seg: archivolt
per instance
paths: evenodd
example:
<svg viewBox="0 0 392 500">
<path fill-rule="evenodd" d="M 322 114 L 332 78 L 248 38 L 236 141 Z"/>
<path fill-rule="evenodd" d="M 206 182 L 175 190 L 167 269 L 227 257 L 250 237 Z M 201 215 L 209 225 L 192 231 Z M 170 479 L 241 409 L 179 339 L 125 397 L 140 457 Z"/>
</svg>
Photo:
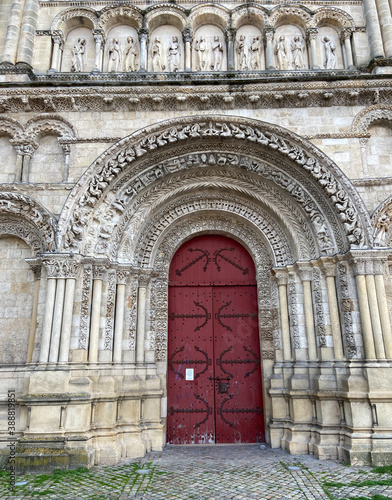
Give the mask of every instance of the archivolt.
<svg viewBox="0 0 392 500">
<path fill-rule="evenodd" d="M 40 204 L 28 196 L 16 193 L 6 192 L 0 192 L 0 234 L 10 234 L 18 236 L 25 240 L 32 248 L 35 253 L 46 252 L 52 252 L 56 250 L 56 237 L 55 239 L 56 222 L 55 218 Z"/>
<path fill-rule="evenodd" d="M 162 158 L 174 158 L 172 151 L 175 145 L 197 144 L 199 148 L 210 147 L 212 143 L 227 144 L 227 149 L 233 148 L 237 140 L 240 145 L 252 144 L 254 148 L 258 148 L 260 157 L 267 152 L 273 152 L 278 162 L 281 158 L 285 163 L 289 162 L 298 169 L 316 186 L 323 198 L 327 200 L 341 222 L 348 244 L 354 247 L 363 247 L 371 237 L 369 217 L 361 199 L 349 181 L 332 161 L 314 146 L 292 133 L 277 126 L 243 118 L 216 116 L 207 121 L 203 120 L 199 117 L 188 117 L 172 120 L 141 130 L 122 140 L 104 153 L 88 170 L 73 189 L 65 205 L 60 224 L 63 241 L 63 245 L 78 249 L 83 238 L 84 228 L 114 185 L 117 178 L 133 170 L 146 155 L 159 150 Z M 142 181 L 138 191 L 145 189 Z"/>
<path fill-rule="evenodd" d="M 356 115 L 353 121 L 352 128 L 352 132 L 367 132 L 370 125 L 374 122 L 382 120 L 388 121 L 392 124 L 392 106 L 388 105 L 374 105 L 366 108 Z"/>
</svg>

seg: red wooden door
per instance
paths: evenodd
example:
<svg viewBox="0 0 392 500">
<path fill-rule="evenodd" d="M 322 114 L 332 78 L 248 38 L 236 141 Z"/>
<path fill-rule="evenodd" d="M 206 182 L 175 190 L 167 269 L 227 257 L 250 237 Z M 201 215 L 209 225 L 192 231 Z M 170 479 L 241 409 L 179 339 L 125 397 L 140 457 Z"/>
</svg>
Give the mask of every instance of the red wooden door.
<svg viewBox="0 0 392 500">
<path fill-rule="evenodd" d="M 176 253 L 171 264 L 169 279 L 169 335 L 168 358 L 168 430 L 167 435 L 169 443 L 210 443 L 259 442 L 264 440 L 264 420 L 262 410 L 262 392 L 257 310 L 257 299 L 254 264 L 248 252 L 236 242 L 223 236 L 207 235 L 188 240 Z"/>
</svg>

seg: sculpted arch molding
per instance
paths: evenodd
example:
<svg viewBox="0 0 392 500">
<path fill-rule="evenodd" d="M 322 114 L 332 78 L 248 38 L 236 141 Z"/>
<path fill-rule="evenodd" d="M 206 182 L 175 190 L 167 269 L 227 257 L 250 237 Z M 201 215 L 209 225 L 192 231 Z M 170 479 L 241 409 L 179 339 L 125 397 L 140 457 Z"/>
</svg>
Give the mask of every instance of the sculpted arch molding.
<svg viewBox="0 0 392 500">
<path fill-rule="evenodd" d="M 277 161 L 281 159 L 291 164 L 315 186 L 321 197 L 325 199 L 340 221 L 350 247 L 355 248 L 366 246 L 371 240 L 370 224 L 369 217 L 355 189 L 334 163 L 325 155 L 310 143 L 282 128 L 261 122 L 237 117 L 215 117 L 208 121 L 197 116 L 171 120 L 140 130 L 111 147 L 93 163 L 74 188 L 67 201 L 60 219 L 59 225 L 63 247 L 80 248 L 80 241 L 86 224 L 118 180 L 132 172 L 146 156 L 160 154 L 162 158 L 173 158 L 177 155 L 172 153 L 174 146 L 189 146 L 190 152 L 195 144 L 200 148 L 207 148 L 213 142 L 226 145 L 227 149 L 233 148 L 236 144 L 256 148 L 261 156 L 266 153 L 275 155 Z"/>
</svg>

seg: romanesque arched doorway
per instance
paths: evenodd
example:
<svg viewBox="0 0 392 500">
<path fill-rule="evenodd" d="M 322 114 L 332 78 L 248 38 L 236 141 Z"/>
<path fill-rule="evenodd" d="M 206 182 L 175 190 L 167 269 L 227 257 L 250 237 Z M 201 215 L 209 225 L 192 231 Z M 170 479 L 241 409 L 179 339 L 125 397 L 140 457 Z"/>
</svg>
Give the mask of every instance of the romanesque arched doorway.
<svg viewBox="0 0 392 500">
<path fill-rule="evenodd" d="M 211 234 L 196 237 L 183 244 L 173 257 L 169 275 L 169 320 L 168 369 L 168 442 L 180 444 L 205 443 L 259 442 L 264 440 L 264 424 L 261 382 L 260 349 L 255 266 L 250 255 L 239 243 L 225 236 Z"/>
</svg>

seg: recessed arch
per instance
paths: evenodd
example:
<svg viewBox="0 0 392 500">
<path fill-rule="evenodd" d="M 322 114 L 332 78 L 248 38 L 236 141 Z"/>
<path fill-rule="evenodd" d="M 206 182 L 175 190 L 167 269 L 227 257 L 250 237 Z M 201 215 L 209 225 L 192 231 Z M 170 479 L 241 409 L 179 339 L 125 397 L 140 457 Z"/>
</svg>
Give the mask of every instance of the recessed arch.
<svg viewBox="0 0 392 500">
<path fill-rule="evenodd" d="M 51 31 L 61 31 L 65 38 L 71 30 L 80 27 L 86 27 L 92 30 L 98 28 L 98 13 L 93 9 L 88 7 L 72 8 L 72 7 L 62 11 L 56 15 L 51 24 Z"/>
</svg>

